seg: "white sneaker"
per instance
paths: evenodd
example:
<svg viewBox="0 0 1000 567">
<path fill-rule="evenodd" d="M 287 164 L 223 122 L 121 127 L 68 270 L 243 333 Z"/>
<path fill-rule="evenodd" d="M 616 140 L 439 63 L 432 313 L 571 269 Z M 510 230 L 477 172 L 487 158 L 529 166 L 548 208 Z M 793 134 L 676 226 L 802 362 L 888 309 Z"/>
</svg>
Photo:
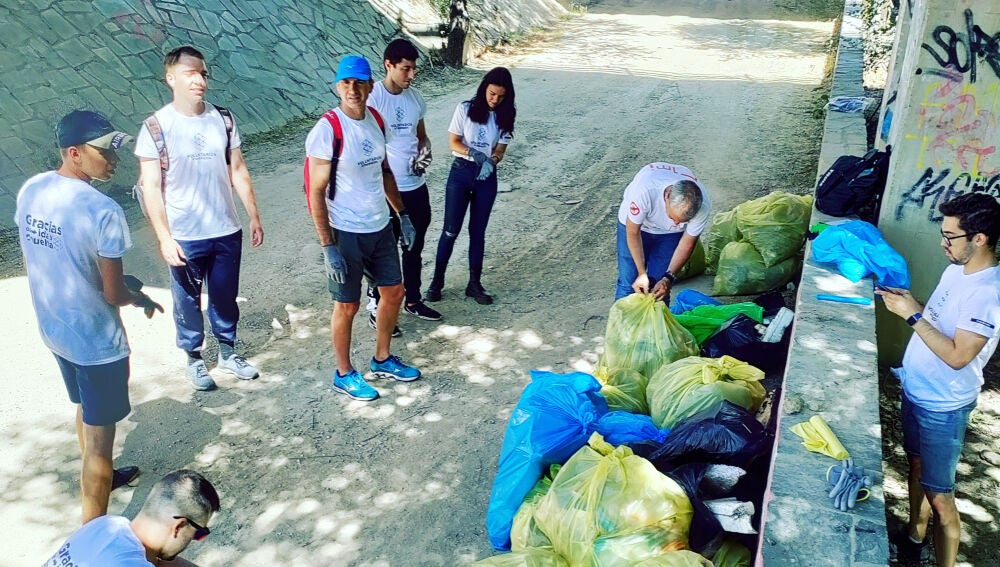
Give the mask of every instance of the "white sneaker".
<svg viewBox="0 0 1000 567">
<path fill-rule="evenodd" d="M 243 357 L 237 354 L 233 354 L 228 358 L 223 358 L 220 356 L 217 369 L 230 373 L 238 377 L 239 379 L 248 380 L 258 378 L 259 374 L 258 370 Z"/>
<path fill-rule="evenodd" d="M 775 343 L 780 342 L 784 335 L 785 331 L 790 325 L 794 319 L 794 312 L 786 307 L 782 307 L 775 315 L 772 319 L 762 337 L 762 342 Z"/>
</svg>

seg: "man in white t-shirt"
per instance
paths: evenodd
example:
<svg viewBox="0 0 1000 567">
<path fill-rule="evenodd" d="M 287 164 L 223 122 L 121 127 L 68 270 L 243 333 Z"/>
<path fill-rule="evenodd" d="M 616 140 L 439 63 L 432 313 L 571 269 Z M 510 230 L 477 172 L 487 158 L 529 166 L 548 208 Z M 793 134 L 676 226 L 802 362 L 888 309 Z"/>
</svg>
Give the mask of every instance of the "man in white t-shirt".
<svg viewBox="0 0 1000 567">
<path fill-rule="evenodd" d="M 416 232 L 413 243 L 402 251 L 402 269 L 405 298 L 403 310 L 424 320 L 439 321 L 442 315 L 424 303 L 421 297 L 422 252 L 431 218 L 431 212 L 428 189 L 424 179 L 424 172 L 431 162 L 431 146 L 424 122 L 426 105 L 420 92 L 411 85 L 415 75 L 419 53 L 414 45 L 406 39 L 396 39 L 387 45 L 383 57 L 386 74 L 382 81 L 375 83 L 367 103 L 379 112 L 384 119 L 386 129 L 392 133 L 387 142 L 388 160 L 405 208 L 409 214 Z M 375 306 L 370 304 L 370 326 L 376 327 Z"/>
<path fill-rule="evenodd" d="M 902 385 L 901 417 L 905 451 L 909 458 L 909 498 L 910 512 L 907 532 L 894 535 L 889 550 L 896 560 L 925 560 L 929 558 L 927 530 L 932 511 L 935 516 L 934 545 L 938 566 L 955 566 L 960 541 L 961 523 L 954 495 L 956 468 L 961 455 L 966 427 L 984 381 L 983 369 L 995 351 L 1000 337 L 1000 270 L 997 266 L 996 247 L 1000 231 L 1000 203 L 988 193 L 968 193 L 940 205 L 942 246 L 950 263 L 925 306 L 916 301 L 907 290 L 896 289 L 876 290 L 890 311 L 904 319 L 914 331 L 905 351 L 901 368 L 894 370 Z"/>
<path fill-rule="evenodd" d="M 391 378 L 400 381 L 413 381 L 420 377 L 419 370 L 406 364 L 390 350 L 392 334 L 404 295 L 397 242 L 389 220 L 389 204 L 395 209 L 400 219 L 400 239 L 405 249 L 411 247 L 416 232 L 397 188 L 387 156 L 386 144 L 393 136 L 391 129 L 384 132 L 366 102 L 373 87 L 370 65 L 362 56 L 348 55 L 338 64 L 335 86 L 342 103 L 322 117 L 306 137 L 306 184 L 311 215 L 323 250 L 329 288 L 335 302 L 330 324 L 337 363 L 333 384 L 334 390 L 357 400 L 370 401 L 378 398 L 378 393 L 353 366 L 351 359 L 352 322 L 360 306 L 362 278 L 367 276 L 378 286 L 381 299 L 378 305 L 375 352 L 370 364 L 370 377 Z M 342 135 L 335 154 L 335 132 L 332 121 L 339 123 Z"/>
<path fill-rule="evenodd" d="M 669 298 L 669 292 L 676 279 L 674 274 L 681 269 L 691 256 L 699 236 L 704 230 L 711 213 L 711 207 L 707 191 L 690 170 L 683 166 L 659 162 L 647 165 L 638 172 L 626 189 L 619 209 L 617 243 L 618 276 L 615 296 L 616 300 L 633 293 L 653 293 L 658 299 Z"/>
<path fill-rule="evenodd" d="M 153 486 L 136 518 L 131 521 L 121 516 L 106 515 L 91 520 L 69 537 L 42 567 L 133 567 L 166 566 L 188 547 L 191 541 L 202 541 L 211 533 L 207 526 L 213 514 L 220 509 L 220 499 L 213 485 L 197 472 L 183 469 L 168 474 Z"/>
<path fill-rule="evenodd" d="M 205 338 L 201 299 L 203 284 L 207 285 L 208 315 L 212 331 L 219 344 L 218 368 L 243 380 L 259 377 L 259 371 L 234 350 L 240 309 L 237 304 L 243 233 L 234 198 L 234 191 L 249 215 L 252 247 L 261 246 L 264 238 L 250 175 L 240 149 L 241 139 L 235 122 L 227 111 L 203 100 L 209 78 L 204 56 L 193 47 L 183 46 L 167 53 L 164 60 L 166 82 L 172 91 L 173 101 L 153 114 L 154 125 L 162 134 L 151 133 L 148 119 L 143 125 L 136 142 L 135 154 L 139 158 L 143 203 L 158 242 L 161 255 L 170 268 L 177 346 L 187 353 L 187 376 L 196 390 L 210 390 L 216 387 L 201 356 Z M 160 139 L 167 157 L 165 175 L 161 166 Z"/>
<path fill-rule="evenodd" d="M 31 294 L 43 342 L 55 356 L 71 401 L 77 405 L 76 426 L 83 459 L 81 482 L 83 523 L 106 513 L 110 491 L 139 474 L 134 466 L 113 471 L 112 454 L 117 423 L 130 413 L 128 386 L 130 350 L 118 307 L 132 304 L 144 308 L 148 317 L 164 309 L 139 290 L 138 279 L 123 275 L 122 257 L 132 243 L 124 212 L 115 201 L 92 186 L 93 181 L 109 181 L 119 160 L 116 150 L 132 138 L 114 129 L 106 117 L 96 112 L 77 109 L 61 119 L 55 131 L 62 162 L 58 170 L 39 174 L 26 181 L 18 193 L 15 216 Z"/>
</svg>

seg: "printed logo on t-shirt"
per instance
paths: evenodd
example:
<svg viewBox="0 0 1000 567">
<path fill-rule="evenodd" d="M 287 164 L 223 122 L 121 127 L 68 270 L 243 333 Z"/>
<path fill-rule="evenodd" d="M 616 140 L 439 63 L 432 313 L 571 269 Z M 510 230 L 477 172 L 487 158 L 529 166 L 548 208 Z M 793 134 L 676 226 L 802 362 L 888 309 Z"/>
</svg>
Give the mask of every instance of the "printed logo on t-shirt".
<svg viewBox="0 0 1000 567">
<path fill-rule="evenodd" d="M 994 325 L 986 321 L 976 318 L 970 318 L 971 322 L 981 325 L 990 329 L 995 329 Z"/>
<path fill-rule="evenodd" d="M 397 122 L 402 122 L 405 117 L 405 112 L 403 108 L 399 106 L 398 105 L 395 109 L 395 117 Z"/>
<path fill-rule="evenodd" d="M 629 210 L 630 214 L 634 216 L 638 215 L 640 212 L 640 210 L 637 204 L 633 201 L 630 203 Z"/>
<path fill-rule="evenodd" d="M 361 145 L 363 151 L 367 157 L 371 155 L 375 148 L 374 144 L 369 139 L 365 139 Z"/>
<path fill-rule="evenodd" d="M 950 294 L 950 290 L 946 290 L 934 305 L 928 305 L 927 308 L 928 315 L 931 320 L 937 322 L 941 317 L 941 311 L 946 303 Z"/>
<path fill-rule="evenodd" d="M 487 130 L 485 126 L 480 126 L 477 135 L 477 139 L 478 145 L 482 145 L 486 143 L 487 137 Z"/>
<path fill-rule="evenodd" d="M 45 220 L 37 218 L 27 213 L 23 227 L 23 243 L 48 248 L 52 250 L 61 250 L 64 244 L 61 226 Z"/>
<path fill-rule="evenodd" d="M 206 143 L 206 139 L 204 135 L 199 133 L 194 136 L 193 140 L 193 144 L 199 151 L 205 148 Z"/>
</svg>

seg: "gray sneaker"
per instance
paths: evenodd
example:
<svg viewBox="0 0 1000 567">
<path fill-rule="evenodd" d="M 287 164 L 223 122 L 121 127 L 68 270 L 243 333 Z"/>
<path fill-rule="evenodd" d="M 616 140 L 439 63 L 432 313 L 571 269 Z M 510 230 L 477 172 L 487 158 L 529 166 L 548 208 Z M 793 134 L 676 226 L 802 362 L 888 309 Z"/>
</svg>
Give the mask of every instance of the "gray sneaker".
<svg viewBox="0 0 1000 567">
<path fill-rule="evenodd" d="M 197 360 L 188 363 L 186 371 L 187 377 L 191 382 L 194 389 L 202 391 L 212 390 L 216 388 L 216 384 L 210 375 L 203 360 Z"/>
<path fill-rule="evenodd" d="M 258 370 L 243 357 L 237 354 L 233 354 L 228 358 L 219 357 L 218 369 L 227 372 L 236 376 L 240 379 L 247 380 L 258 378 L 259 374 Z"/>
</svg>

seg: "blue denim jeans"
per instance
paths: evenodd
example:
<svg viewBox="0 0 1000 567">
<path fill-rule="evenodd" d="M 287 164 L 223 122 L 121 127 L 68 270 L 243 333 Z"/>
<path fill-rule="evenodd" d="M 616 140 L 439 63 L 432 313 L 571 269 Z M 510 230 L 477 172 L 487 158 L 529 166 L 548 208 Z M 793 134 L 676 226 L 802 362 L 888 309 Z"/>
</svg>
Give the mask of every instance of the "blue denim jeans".
<svg viewBox="0 0 1000 567">
<path fill-rule="evenodd" d="M 186 262 L 184 266 L 170 268 L 177 346 L 186 351 L 199 351 L 204 344 L 204 322 L 201 306 L 201 296 L 203 284 L 208 284 L 208 316 L 213 334 L 220 343 L 235 344 L 239 310 L 237 302 L 242 245 L 242 229 L 233 234 L 204 240 L 177 241 L 186 256 Z"/>
<path fill-rule="evenodd" d="M 652 285 L 666 273 L 674 252 L 679 243 L 683 233 L 653 234 L 640 231 L 647 271 Z M 638 271 L 627 244 L 625 224 L 619 222 L 617 233 L 617 247 L 618 277 L 616 286 L 615 301 L 633 293 L 632 284 L 638 276 Z"/>
<path fill-rule="evenodd" d="M 938 412 L 928 411 L 910 401 L 904 391 L 901 395 L 902 400 L 901 415 L 904 443 L 904 450 L 910 457 L 920 457 L 921 469 L 920 483 L 925 491 L 942 494 L 954 492 L 956 469 L 962 450 L 969 417 L 976 404 L 976 400 L 964 407 L 952 411 Z"/>
<path fill-rule="evenodd" d="M 445 208 L 442 233 L 437 246 L 436 265 L 446 266 L 450 259 L 456 238 L 461 229 L 467 209 L 470 215 L 468 225 L 470 242 L 468 255 L 470 270 L 482 270 L 484 259 L 486 230 L 490 215 L 497 196 L 497 179 L 495 170 L 486 180 L 476 180 L 480 168 L 475 163 L 461 158 L 454 158 L 446 185 Z"/>
</svg>

